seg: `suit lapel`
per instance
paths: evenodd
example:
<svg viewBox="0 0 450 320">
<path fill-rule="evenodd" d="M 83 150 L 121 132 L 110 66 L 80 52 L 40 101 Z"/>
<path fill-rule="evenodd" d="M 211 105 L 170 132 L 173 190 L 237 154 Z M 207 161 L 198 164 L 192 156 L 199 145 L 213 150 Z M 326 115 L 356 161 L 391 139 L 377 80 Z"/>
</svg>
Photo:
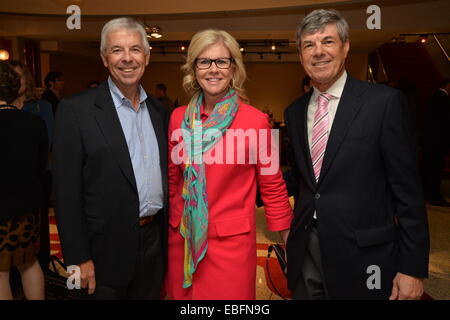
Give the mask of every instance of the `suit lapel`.
<svg viewBox="0 0 450 320">
<path fill-rule="evenodd" d="M 111 149 L 113 154 L 126 178 L 130 183 L 134 191 L 138 194 L 137 189 L 136 182 L 125 136 L 123 132 L 117 112 L 113 102 L 109 88 L 106 81 L 99 86 L 97 95 L 95 100 L 95 104 L 99 111 L 96 115 L 96 119 L 101 130 L 107 142 Z"/>
<path fill-rule="evenodd" d="M 314 190 L 315 181 L 313 171 L 312 163 L 310 154 L 308 138 L 307 121 L 307 116 L 309 101 L 312 94 L 312 90 L 311 90 L 301 99 L 299 108 L 297 108 L 297 113 L 296 118 L 299 120 L 294 122 L 298 124 L 297 132 L 298 134 L 298 142 L 300 145 L 300 156 L 299 167 L 303 169 L 299 170 L 306 173 L 306 177 L 310 188 Z"/>
<path fill-rule="evenodd" d="M 361 107 L 363 103 L 362 99 L 360 99 L 362 92 L 358 90 L 358 82 L 349 75 L 348 76 L 341 98 L 339 102 L 337 110 L 328 141 L 322 166 L 321 173 L 318 183 L 320 185 L 329 170 L 332 163 L 354 119 Z"/>
<path fill-rule="evenodd" d="M 164 121 L 165 121 L 162 117 L 160 111 L 159 113 L 154 105 L 152 100 L 149 95 L 146 101 L 147 108 L 150 116 L 155 133 L 158 144 L 161 171 L 162 173 L 162 179 L 164 194 L 168 189 L 168 183 L 166 174 L 167 170 L 167 164 L 168 162 L 167 157 L 168 153 L 167 146 L 167 131 L 165 130 Z M 166 200 L 166 193 L 164 195 Z"/>
</svg>

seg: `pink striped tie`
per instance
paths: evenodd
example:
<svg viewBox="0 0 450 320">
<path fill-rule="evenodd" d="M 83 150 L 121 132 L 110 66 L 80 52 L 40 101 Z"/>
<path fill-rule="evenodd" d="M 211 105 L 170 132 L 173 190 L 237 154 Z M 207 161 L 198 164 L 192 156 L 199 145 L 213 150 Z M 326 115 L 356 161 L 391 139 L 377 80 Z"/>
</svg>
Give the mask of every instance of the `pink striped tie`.
<svg viewBox="0 0 450 320">
<path fill-rule="evenodd" d="M 312 141 L 311 154 L 314 172 L 316 181 L 318 181 L 320 174 L 328 138 L 329 123 L 328 110 L 328 104 L 333 96 L 327 93 L 319 94 L 318 101 L 318 107 L 315 113 L 314 117 L 314 121 L 312 133 Z"/>
</svg>

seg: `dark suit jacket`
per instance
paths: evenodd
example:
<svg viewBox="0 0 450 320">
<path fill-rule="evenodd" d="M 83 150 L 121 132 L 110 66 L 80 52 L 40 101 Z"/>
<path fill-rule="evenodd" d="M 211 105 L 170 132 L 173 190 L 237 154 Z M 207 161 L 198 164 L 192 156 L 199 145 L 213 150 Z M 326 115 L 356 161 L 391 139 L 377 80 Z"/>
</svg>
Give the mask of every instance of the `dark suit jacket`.
<svg viewBox="0 0 450 320">
<path fill-rule="evenodd" d="M 424 128 L 425 150 L 435 154 L 439 157 L 446 157 L 450 149 L 450 97 L 441 90 L 437 90 L 430 98 L 428 102 L 425 118 Z"/>
<path fill-rule="evenodd" d="M 360 81 L 348 76 L 331 130 L 318 183 L 315 182 L 308 143 L 306 115 L 311 92 L 304 95 L 286 109 L 285 118 L 295 158 L 296 193 L 295 212 L 287 245 L 288 265 L 288 283 L 291 290 L 295 288 L 301 269 L 312 218 L 315 210 L 318 218 L 318 230 L 325 282 L 331 299 L 384 299 L 390 296 L 394 275 L 398 272 L 420 278 L 427 277 L 428 267 L 429 241 L 427 219 L 416 164 L 415 152 L 406 112 L 406 101 L 400 91 L 388 87 Z M 381 273 L 381 289 L 368 290 L 367 280 L 374 273 L 367 268 L 373 265 L 379 266 Z"/>
<path fill-rule="evenodd" d="M 55 95 L 51 89 L 47 89 L 42 95 L 41 97 L 42 99 L 47 101 L 51 104 L 52 108 L 53 114 L 56 115 L 57 108 L 59 103 L 59 98 Z"/>
<path fill-rule="evenodd" d="M 27 112 L 19 110 L 0 110 L 0 148 L 1 152 L 0 159 L 0 219 L 5 219 L 14 216 L 21 216 L 36 211 L 43 205 L 42 183 L 46 166 L 48 154 L 47 134 L 45 123 L 37 116 Z"/>
<path fill-rule="evenodd" d="M 89 89 L 66 99 L 60 103 L 55 123 L 54 150 L 54 174 L 56 209 L 56 214 L 64 258 L 67 265 L 75 265 L 93 259 L 95 266 L 97 284 L 113 286 L 123 286 L 129 284 L 132 279 L 138 251 L 139 239 L 139 199 L 133 170 L 125 137 L 106 81 L 96 88 Z M 158 142 L 163 183 L 164 201 L 163 248 L 166 255 L 166 238 L 168 189 L 167 178 L 167 131 L 168 117 L 164 107 L 154 97 L 148 96 L 146 102 Z"/>
</svg>

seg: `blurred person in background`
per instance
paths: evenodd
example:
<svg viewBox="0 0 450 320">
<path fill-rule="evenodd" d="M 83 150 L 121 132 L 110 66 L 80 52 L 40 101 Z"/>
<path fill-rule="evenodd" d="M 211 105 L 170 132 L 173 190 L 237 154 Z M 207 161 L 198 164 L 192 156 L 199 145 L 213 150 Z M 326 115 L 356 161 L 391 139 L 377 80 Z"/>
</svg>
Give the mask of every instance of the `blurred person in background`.
<svg viewBox="0 0 450 320">
<path fill-rule="evenodd" d="M 450 149 L 450 79 L 445 79 L 440 84 L 439 88 L 429 99 L 425 115 L 424 132 L 424 179 L 425 199 L 429 200 L 429 204 L 435 206 L 450 207 L 450 202 L 447 201 L 441 191 L 441 183 L 443 175 L 443 171 L 445 166 L 445 160 L 449 153 Z"/>
<path fill-rule="evenodd" d="M 166 107 L 168 112 L 171 112 L 174 108 L 174 104 L 167 94 L 167 88 L 165 84 L 161 83 L 160 83 L 155 86 L 155 95 L 162 104 Z"/>
<path fill-rule="evenodd" d="M 46 76 L 44 81 L 47 89 L 42 95 L 42 99 L 43 99 L 51 103 L 53 112 L 53 115 L 55 115 L 59 102 L 62 98 L 62 93 L 65 85 L 65 81 L 61 72 L 54 71 L 50 71 Z"/>
<path fill-rule="evenodd" d="M 17 267 L 21 275 L 24 295 L 28 299 L 39 300 L 45 298 L 44 289 L 44 276 L 37 259 L 39 248 L 40 224 L 40 215 L 39 211 L 42 206 L 42 182 L 46 167 L 48 152 L 48 141 L 45 123 L 38 116 L 22 110 L 23 98 L 19 97 L 19 92 L 23 90 L 24 82 L 16 71 L 6 62 L 0 61 L 0 148 L 1 152 L 0 163 L 0 223 L 0 299 L 14 299 L 9 283 L 10 271 L 12 267 Z"/>
<path fill-rule="evenodd" d="M 306 74 L 302 81 L 302 87 L 303 93 L 307 93 L 311 88 L 312 86 L 311 82 L 311 78 L 307 75 Z"/>
<path fill-rule="evenodd" d="M 92 81 L 88 84 L 87 88 L 94 88 L 99 86 L 99 82 L 96 81 Z"/>
<path fill-rule="evenodd" d="M 39 99 L 36 89 L 34 80 L 28 67 L 20 61 L 14 60 L 8 62 L 21 77 L 22 84 L 19 96 L 24 102 L 22 110 L 38 115 L 45 123 L 47 130 L 49 148 L 51 149 L 53 134 L 54 119 L 51 104 L 45 100 Z M 50 249 L 49 222 L 48 214 L 50 205 L 51 185 L 50 155 L 48 159 L 49 161 L 45 173 L 42 187 L 43 189 L 43 206 L 41 210 L 40 242 L 39 261 L 44 272 L 48 269 L 49 265 Z"/>
</svg>

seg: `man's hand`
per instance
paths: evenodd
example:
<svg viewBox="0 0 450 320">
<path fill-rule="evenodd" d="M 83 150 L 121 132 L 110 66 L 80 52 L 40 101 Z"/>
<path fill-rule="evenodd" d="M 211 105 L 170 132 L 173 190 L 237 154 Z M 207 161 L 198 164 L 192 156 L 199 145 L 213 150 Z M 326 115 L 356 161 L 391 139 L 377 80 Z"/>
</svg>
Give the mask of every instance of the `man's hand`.
<svg viewBox="0 0 450 320">
<path fill-rule="evenodd" d="M 79 265 L 80 269 L 81 287 L 84 288 L 88 288 L 88 294 L 93 294 L 95 291 L 96 286 L 95 273 L 95 269 L 94 264 L 92 260 L 89 260 Z"/>
<path fill-rule="evenodd" d="M 392 293 L 389 300 L 419 300 L 423 293 L 423 279 L 417 278 L 412 277 L 401 273 L 397 273 L 393 281 Z"/>
</svg>

